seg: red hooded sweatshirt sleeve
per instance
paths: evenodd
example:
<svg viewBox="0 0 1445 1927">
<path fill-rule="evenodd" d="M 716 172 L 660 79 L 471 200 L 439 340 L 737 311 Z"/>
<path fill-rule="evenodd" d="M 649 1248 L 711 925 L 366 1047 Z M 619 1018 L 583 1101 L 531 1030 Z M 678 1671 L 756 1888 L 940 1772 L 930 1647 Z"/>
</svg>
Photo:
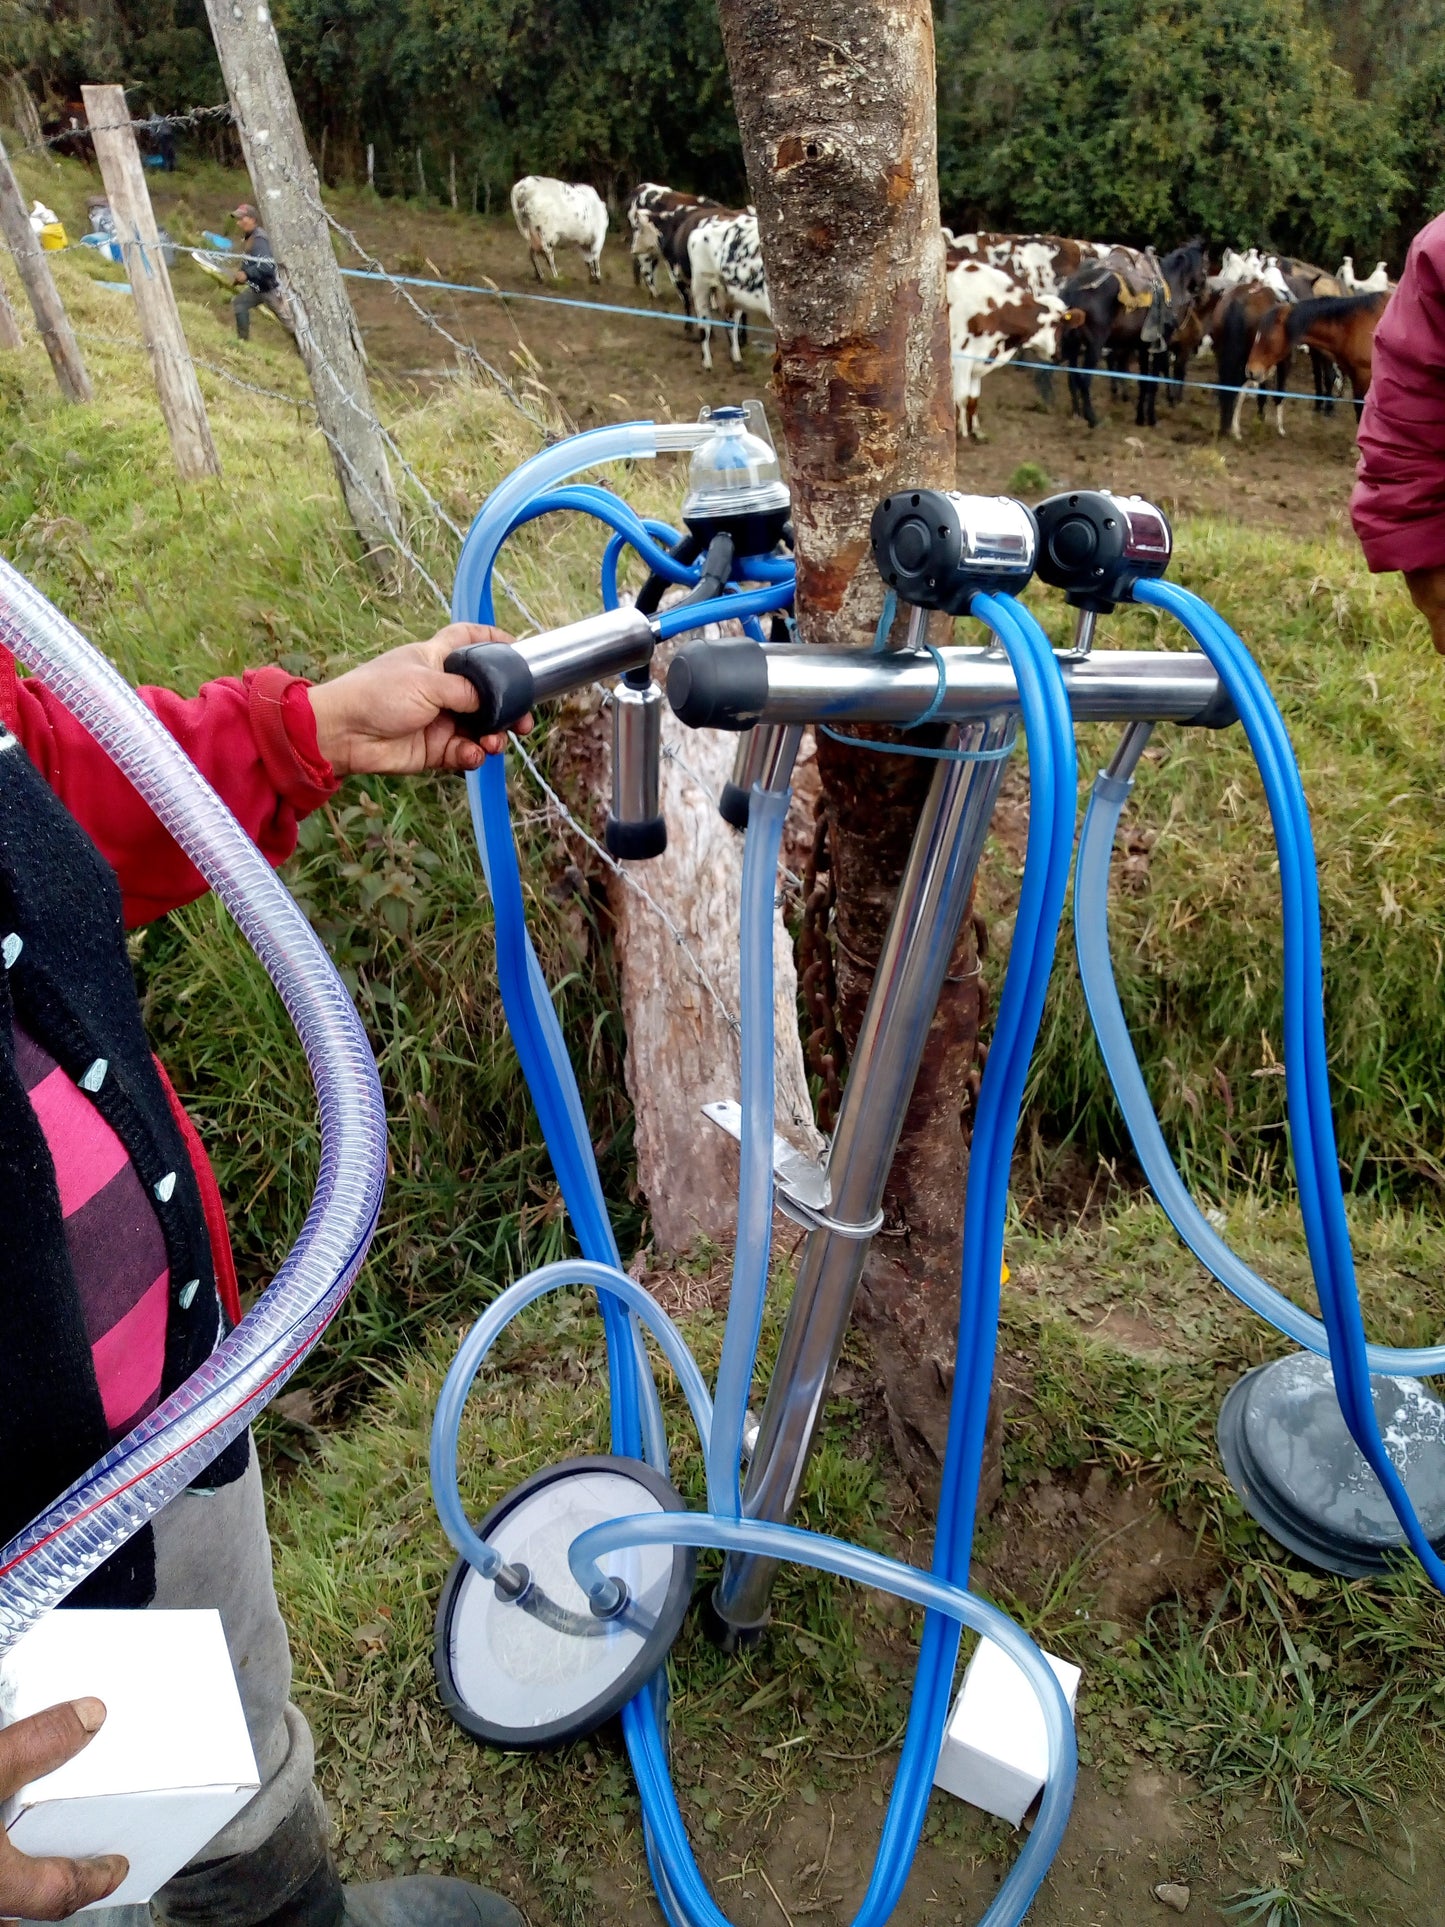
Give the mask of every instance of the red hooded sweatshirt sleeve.
<svg viewBox="0 0 1445 1927">
<path fill-rule="evenodd" d="M 1445 217 L 1443 213 L 1415 236 L 1402 277 L 1380 320 L 1374 340 L 1372 380 L 1358 430 L 1359 462 L 1349 512 L 1372 573 L 1445 567 Z"/>
<path fill-rule="evenodd" d="M 321 755 L 306 682 L 275 666 L 208 683 L 191 699 L 162 688 L 142 687 L 138 693 L 201 771 L 271 863 L 281 864 L 294 850 L 299 822 L 338 788 L 331 766 Z M 115 869 L 121 887 L 127 925 L 134 928 L 204 894 L 208 886 L 125 776 L 84 728 L 40 680 L 18 677 L 13 658 L 0 649 L 0 721 L 18 737 L 36 767 Z"/>
</svg>

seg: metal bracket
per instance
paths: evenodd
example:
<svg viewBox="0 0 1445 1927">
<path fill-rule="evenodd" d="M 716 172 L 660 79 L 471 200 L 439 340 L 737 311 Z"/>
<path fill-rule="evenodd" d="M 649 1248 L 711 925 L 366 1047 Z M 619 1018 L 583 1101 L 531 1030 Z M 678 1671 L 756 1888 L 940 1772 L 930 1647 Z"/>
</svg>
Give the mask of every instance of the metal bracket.
<svg viewBox="0 0 1445 1927">
<path fill-rule="evenodd" d="M 822 1160 L 814 1161 L 775 1132 L 773 1139 L 773 1168 L 781 1209 L 793 1204 L 808 1215 L 809 1224 L 819 1214 L 826 1214 L 832 1201 L 825 1155 Z M 701 1107 L 704 1115 L 737 1142 L 742 1140 L 742 1116 L 740 1104 L 732 1099 L 706 1103 Z"/>
</svg>

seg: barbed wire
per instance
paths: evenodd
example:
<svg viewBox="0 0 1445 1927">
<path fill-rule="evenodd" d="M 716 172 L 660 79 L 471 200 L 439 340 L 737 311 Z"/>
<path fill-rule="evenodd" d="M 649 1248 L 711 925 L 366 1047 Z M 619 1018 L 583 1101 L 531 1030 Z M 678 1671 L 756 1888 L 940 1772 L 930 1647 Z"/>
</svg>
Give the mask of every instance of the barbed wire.
<svg viewBox="0 0 1445 1927">
<path fill-rule="evenodd" d="M 354 232 L 336 219 L 306 188 L 306 195 L 313 208 L 334 232 L 341 236 L 368 265 L 369 270 L 392 286 L 422 322 L 441 336 L 461 357 L 472 361 L 484 371 L 519 412 L 550 441 L 557 439 L 555 433 L 540 413 L 526 405 L 508 378 L 471 344 L 461 341 L 415 299 L 403 282 L 386 269 L 383 263 L 364 246 Z"/>
<path fill-rule="evenodd" d="M 37 152 L 69 142 L 83 141 L 98 133 L 118 132 L 126 129 L 156 133 L 218 121 L 234 123 L 236 114 L 228 101 L 205 107 L 193 107 L 180 113 L 154 114 L 119 122 L 94 124 L 76 117 L 68 128 L 25 143 L 13 151 L 19 153 Z"/>
<path fill-rule="evenodd" d="M 587 830 L 550 784 L 519 738 L 512 734 L 510 743 L 549 807 L 568 832 L 576 836 L 662 924 L 735 1038 L 740 1036 L 740 1022 L 675 919 L 629 869 L 619 861 Z M 241 376 L 224 364 L 190 354 L 192 363 L 241 390 L 297 410 L 309 410 L 338 463 L 344 467 L 390 537 L 398 553 L 434 597 L 439 607 L 450 617 L 450 599 L 412 547 L 394 516 L 337 440 L 327 430 L 313 398 L 262 386 Z M 361 407 L 312 335 L 309 342 L 317 366 L 325 372 L 346 404 L 364 416 L 377 430 L 434 518 L 460 541 L 465 534 L 424 483 L 390 431 Z M 135 352 L 148 352 L 145 340 L 81 329 L 77 336 Z M 495 570 L 499 587 L 533 628 L 541 628 L 515 589 Z M 677 756 L 677 763 L 715 805 L 716 800 L 709 786 Z M 179 352 L 161 347 L 158 351 L 182 360 Z"/>
</svg>

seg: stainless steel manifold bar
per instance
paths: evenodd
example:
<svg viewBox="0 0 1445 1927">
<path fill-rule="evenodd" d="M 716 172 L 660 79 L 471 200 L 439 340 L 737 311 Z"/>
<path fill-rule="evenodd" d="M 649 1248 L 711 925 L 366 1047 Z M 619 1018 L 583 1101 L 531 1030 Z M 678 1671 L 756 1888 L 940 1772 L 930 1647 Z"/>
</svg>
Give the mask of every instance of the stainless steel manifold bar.
<svg viewBox="0 0 1445 1927">
<path fill-rule="evenodd" d="M 668 670 L 666 695 L 679 718 L 687 727 L 744 730 L 759 724 L 852 723 L 905 726 L 924 717 L 946 723 L 974 721 L 1018 705 L 1017 686 L 1003 650 L 976 647 L 882 653 L 736 640 L 697 640 L 679 650 Z M 1145 720 L 1222 729 L 1236 721 L 1235 710 L 1206 656 L 1197 652 L 1095 650 L 1087 654 L 1060 654 L 1060 664 L 1076 722 Z"/>
</svg>

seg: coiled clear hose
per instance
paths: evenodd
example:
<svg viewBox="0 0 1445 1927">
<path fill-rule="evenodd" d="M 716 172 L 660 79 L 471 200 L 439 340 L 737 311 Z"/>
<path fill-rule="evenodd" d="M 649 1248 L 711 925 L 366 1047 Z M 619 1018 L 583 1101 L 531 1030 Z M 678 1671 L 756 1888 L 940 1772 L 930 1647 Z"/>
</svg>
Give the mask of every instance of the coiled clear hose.
<svg viewBox="0 0 1445 1927">
<path fill-rule="evenodd" d="M 322 1151 L 316 1191 L 298 1240 L 257 1304 L 192 1377 L 0 1551 L 0 1653 L 5 1650 L 195 1478 L 285 1384 L 335 1314 L 360 1267 L 378 1220 L 385 1174 L 386 1134 L 380 1084 L 366 1034 L 335 968 L 302 912 L 219 797 L 115 668 L 15 569 L 0 558 L 0 641 L 65 703 L 123 771 L 223 902 L 275 985 L 299 1034 L 316 1087 Z"/>
</svg>

